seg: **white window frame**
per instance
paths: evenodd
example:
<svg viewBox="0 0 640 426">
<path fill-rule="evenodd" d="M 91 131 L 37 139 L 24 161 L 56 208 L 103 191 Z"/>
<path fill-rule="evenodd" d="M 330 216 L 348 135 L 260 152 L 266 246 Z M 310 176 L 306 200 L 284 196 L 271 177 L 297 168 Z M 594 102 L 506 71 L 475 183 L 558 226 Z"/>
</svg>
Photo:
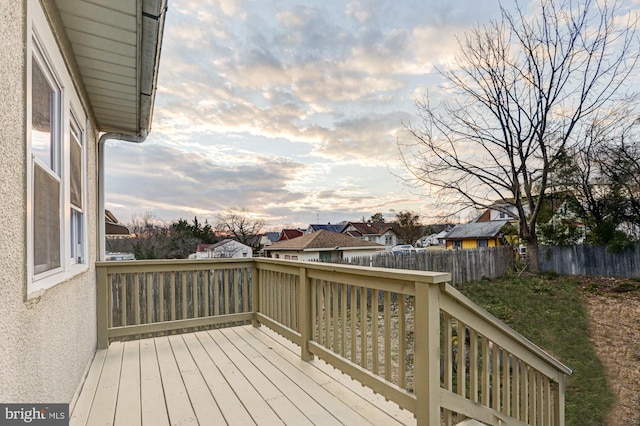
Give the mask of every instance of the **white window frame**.
<svg viewBox="0 0 640 426">
<path fill-rule="evenodd" d="M 28 1 L 27 6 L 27 60 L 26 75 L 27 97 L 26 120 L 27 186 L 27 279 L 26 298 L 31 298 L 39 295 L 44 291 L 73 277 L 88 270 L 88 260 L 87 210 L 88 204 L 87 177 L 88 125 L 87 117 L 55 38 L 39 1 Z M 59 91 L 59 113 L 53 124 L 59 143 L 58 162 L 61 198 L 60 203 L 60 267 L 35 274 L 34 209 L 34 164 L 40 161 L 32 153 L 32 71 L 35 59 L 49 79 L 54 80 Z M 72 120 L 82 136 L 82 175 L 81 179 L 82 191 L 82 218 L 79 225 L 84 234 L 80 246 L 78 256 L 72 259 L 71 240 L 70 166 L 70 133 Z"/>
</svg>

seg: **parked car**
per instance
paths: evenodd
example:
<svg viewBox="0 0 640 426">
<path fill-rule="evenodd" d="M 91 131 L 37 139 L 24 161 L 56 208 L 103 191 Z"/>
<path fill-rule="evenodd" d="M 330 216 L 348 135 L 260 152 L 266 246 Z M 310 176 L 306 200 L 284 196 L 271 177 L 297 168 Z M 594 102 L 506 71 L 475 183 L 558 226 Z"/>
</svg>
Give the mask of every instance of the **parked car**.
<svg viewBox="0 0 640 426">
<path fill-rule="evenodd" d="M 394 246 L 391 250 L 394 254 L 400 254 L 415 253 L 416 251 L 415 247 L 411 245 L 407 244 L 401 244 L 403 245 L 398 245 Z"/>
</svg>

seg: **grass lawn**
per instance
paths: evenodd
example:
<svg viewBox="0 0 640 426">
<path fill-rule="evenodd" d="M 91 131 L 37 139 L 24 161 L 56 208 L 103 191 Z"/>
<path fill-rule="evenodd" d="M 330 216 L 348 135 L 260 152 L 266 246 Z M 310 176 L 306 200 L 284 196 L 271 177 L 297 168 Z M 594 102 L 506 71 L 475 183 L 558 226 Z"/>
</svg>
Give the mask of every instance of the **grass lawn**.
<svg viewBox="0 0 640 426">
<path fill-rule="evenodd" d="M 460 289 L 466 295 L 573 370 L 573 374 L 567 380 L 566 405 L 566 425 L 602 425 L 615 400 L 607 382 L 605 369 L 597 356 L 589 338 L 588 316 L 582 295 L 581 281 L 574 277 L 559 277 L 551 275 L 528 275 L 523 277 L 509 276 L 494 280 L 486 280 L 462 285 Z"/>
</svg>

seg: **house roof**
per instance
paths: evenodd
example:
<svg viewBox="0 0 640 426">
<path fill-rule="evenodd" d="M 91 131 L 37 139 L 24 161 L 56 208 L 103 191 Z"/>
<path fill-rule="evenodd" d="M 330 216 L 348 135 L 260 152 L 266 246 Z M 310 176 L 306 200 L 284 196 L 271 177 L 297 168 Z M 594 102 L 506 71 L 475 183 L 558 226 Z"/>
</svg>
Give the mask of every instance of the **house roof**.
<svg viewBox="0 0 640 426">
<path fill-rule="evenodd" d="M 504 226 L 510 222 L 506 220 L 499 221 L 478 222 L 456 225 L 446 236 L 446 240 L 453 239 L 490 238 L 492 238 L 498 235 Z"/>
<path fill-rule="evenodd" d="M 83 82 L 100 131 L 134 134 L 150 130 L 164 25 L 167 0 L 148 0 L 130 1 L 94 0 L 90 2 L 78 0 L 56 0 L 42 2 L 50 19 L 57 21 L 63 26 L 72 51 L 76 68 Z"/>
<path fill-rule="evenodd" d="M 319 231 L 308 234 L 289 240 L 277 242 L 264 249 L 269 251 L 284 250 L 306 250 L 335 248 L 340 249 L 362 248 L 381 249 L 386 246 L 377 243 L 354 238 L 345 234 L 332 232 L 325 230 L 319 230 Z"/>
<path fill-rule="evenodd" d="M 325 230 L 336 233 L 340 233 L 348 226 L 345 224 L 311 224 L 309 227 L 310 230 L 311 228 L 311 232 L 316 232 L 320 230 Z"/>
<path fill-rule="evenodd" d="M 346 229 L 342 231 L 349 234 L 354 236 L 377 235 L 381 235 L 390 230 L 395 231 L 394 227 L 397 227 L 397 224 L 393 223 L 367 222 L 350 222 L 347 227 L 351 226 L 351 227 L 355 228 L 355 231 L 346 231 Z"/>
<path fill-rule="evenodd" d="M 281 234 L 277 232 L 266 232 L 265 235 L 269 240 L 272 244 L 273 243 L 279 240 Z"/>
<path fill-rule="evenodd" d="M 117 219 L 109 210 L 105 210 L 105 235 L 130 235 L 130 230 L 126 226 L 119 224 Z"/>
<path fill-rule="evenodd" d="M 287 240 L 301 236 L 304 234 L 302 231 L 295 229 L 283 229 L 281 232 L 279 241 L 282 241 Z"/>
</svg>

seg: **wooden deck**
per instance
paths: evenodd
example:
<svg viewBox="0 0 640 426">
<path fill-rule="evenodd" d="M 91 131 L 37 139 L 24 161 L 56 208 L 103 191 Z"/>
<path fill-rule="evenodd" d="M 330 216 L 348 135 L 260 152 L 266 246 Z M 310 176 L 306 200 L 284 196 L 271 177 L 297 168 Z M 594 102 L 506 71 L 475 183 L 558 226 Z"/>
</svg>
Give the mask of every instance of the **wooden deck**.
<svg viewBox="0 0 640 426">
<path fill-rule="evenodd" d="M 305 362 L 300 359 L 299 348 L 265 327 L 244 326 L 132 341 L 111 343 L 108 349 L 98 350 L 73 410 L 70 425 L 180 425 L 185 424 L 218 425 L 226 424 L 235 425 L 309 424 L 324 425 L 385 425 L 416 424 L 413 415 L 319 360 Z"/>
</svg>

